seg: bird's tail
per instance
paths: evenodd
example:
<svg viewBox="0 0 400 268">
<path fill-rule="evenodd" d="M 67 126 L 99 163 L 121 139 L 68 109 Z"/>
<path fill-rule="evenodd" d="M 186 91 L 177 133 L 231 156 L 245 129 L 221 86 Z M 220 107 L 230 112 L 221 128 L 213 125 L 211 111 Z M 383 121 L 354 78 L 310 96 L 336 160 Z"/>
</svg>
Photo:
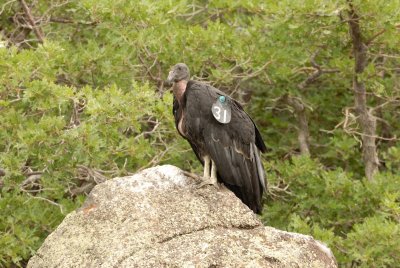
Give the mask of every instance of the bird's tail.
<svg viewBox="0 0 400 268">
<path fill-rule="evenodd" d="M 261 160 L 260 152 L 255 144 L 251 144 L 251 151 L 250 149 L 251 158 L 247 159 L 240 163 L 240 174 L 246 183 L 240 186 L 228 184 L 225 183 L 228 189 L 235 193 L 236 196 L 241 199 L 244 204 L 245 204 L 257 214 L 261 214 L 263 208 L 262 201 L 262 196 L 264 191 L 266 191 L 265 172 Z"/>
</svg>

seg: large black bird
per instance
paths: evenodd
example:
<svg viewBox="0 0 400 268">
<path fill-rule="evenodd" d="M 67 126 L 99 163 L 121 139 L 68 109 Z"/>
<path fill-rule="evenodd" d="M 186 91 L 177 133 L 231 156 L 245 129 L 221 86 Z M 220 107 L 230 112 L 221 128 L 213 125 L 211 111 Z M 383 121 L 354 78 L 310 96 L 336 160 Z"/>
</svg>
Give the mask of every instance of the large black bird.
<svg viewBox="0 0 400 268">
<path fill-rule="evenodd" d="M 190 76 L 189 68 L 183 63 L 177 63 L 169 73 L 168 80 L 173 83 L 173 111 L 176 127 L 181 136 L 185 138 L 190 144 L 197 157 L 204 166 L 204 184 L 210 184 L 217 185 L 217 181 L 221 182 L 232 191 L 251 209 L 256 213 L 260 214 L 262 210 L 262 195 L 265 188 L 265 175 L 259 152 L 266 152 L 266 147 L 260 134 L 255 124 L 239 103 L 226 95 L 221 91 L 209 85 L 197 81 L 189 80 Z"/>
</svg>

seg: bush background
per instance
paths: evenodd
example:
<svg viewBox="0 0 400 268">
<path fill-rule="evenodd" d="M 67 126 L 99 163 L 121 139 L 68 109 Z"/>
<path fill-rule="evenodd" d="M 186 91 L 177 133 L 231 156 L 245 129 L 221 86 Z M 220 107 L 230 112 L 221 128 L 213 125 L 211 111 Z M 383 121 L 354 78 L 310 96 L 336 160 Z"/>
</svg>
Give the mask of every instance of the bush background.
<svg viewBox="0 0 400 268">
<path fill-rule="evenodd" d="M 261 218 L 265 224 L 285 230 L 309 234 L 326 243 L 333 251 L 341 267 L 400 267 L 400 155 L 399 129 L 400 77 L 400 3 L 396 0 L 381 1 L 363 0 L 252 1 L 248 0 L 188 1 L 59 0 L 45 1 L 30 0 L 0 2 L 0 166 L 5 175 L 0 178 L 0 267 L 24 266 L 46 237 L 68 213 L 81 205 L 87 192 L 97 183 L 116 176 L 124 176 L 154 165 L 169 163 L 197 173 L 201 168 L 187 144 L 177 135 L 172 118 L 172 95 L 164 81 L 171 66 L 178 62 L 184 62 L 190 67 L 193 78 L 206 81 L 230 94 L 243 103 L 259 127 L 269 150 L 263 157 L 269 184 L 269 193 L 265 198 L 265 210 Z M 360 76 L 366 87 L 366 104 L 376 119 L 376 149 L 379 159 L 379 169 L 371 180 L 364 176 L 363 131 L 354 108 L 355 95 L 352 86 L 355 60 L 349 26 L 350 10 L 358 13 L 363 41 L 368 47 L 368 65 Z M 298 136 L 304 128 L 300 123 L 305 117 L 307 124 L 308 153 L 301 149 Z M 298 102 L 303 109 L 297 110 L 288 100 Z M 314 79 L 309 79 L 321 69 L 321 74 Z"/>
</svg>

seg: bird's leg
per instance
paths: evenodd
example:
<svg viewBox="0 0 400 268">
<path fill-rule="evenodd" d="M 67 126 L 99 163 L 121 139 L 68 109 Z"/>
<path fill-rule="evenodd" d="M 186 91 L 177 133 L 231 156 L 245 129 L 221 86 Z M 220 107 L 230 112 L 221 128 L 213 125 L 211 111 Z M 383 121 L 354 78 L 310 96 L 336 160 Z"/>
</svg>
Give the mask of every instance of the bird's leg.
<svg viewBox="0 0 400 268">
<path fill-rule="evenodd" d="M 216 182 L 216 168 L 213 166 L 215 165 L 213 161 L 211 160 L 209 156 L 206 156 L 203 158 L 204 162 L 204 173 L 203 180 L 198 186 L 198 188 L 200 188 L 207 185 L 217 185 Z M 215 184 L 214 181 L 212 173 L 213 170 L 215 170 Z M 211 175 L 210 172 L 210 164 L 211 166 Z"/>
<path fill-rule="evenodd" d="M 204 162 L 204 176 L 203 174 L 204 179 L 208 180 L 208 179 L 210 176 L 210 157 L 207 155 L 203 158 Z"/>
<path fill-rule="evenodd" d="M 212 159 L 211 162 L 211 182 L 213 185 L 217 185 L 217 170 L 215 162 Z"/>
</svg>

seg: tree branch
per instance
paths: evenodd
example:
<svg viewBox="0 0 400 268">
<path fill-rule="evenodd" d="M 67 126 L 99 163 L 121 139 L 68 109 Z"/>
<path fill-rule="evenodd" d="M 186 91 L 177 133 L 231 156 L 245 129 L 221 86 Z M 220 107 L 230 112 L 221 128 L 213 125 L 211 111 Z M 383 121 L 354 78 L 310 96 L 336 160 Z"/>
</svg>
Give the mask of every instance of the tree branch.
<svg viewBox="0 0 400 268">
<path fill-rule="evenodd" d="M 381 35 L 386 32 L 386 29 L 382 29 L 382 30 L 378 32 L 371 37 L 370 38 L 367 42 L 366 40 L 366 45 L 369 46 L 375 39 Z"/>
<path fill-rule="evenodd" d="M 25 14 L 31 27 L 38 39 L 40 43 L 43 43 L 44 41 L 44 36 L 40 28 L 36 26 L 36 24 L 33 17 L 30 9 L 24 0 L 19 0 L 21 4 Z"/>
<path fill-rule="evenodd" d="M 319 77 L 323 74 L 326 73 L 335 73 L 339 72 L 339 69 L 327 69 L 323 68 L 318 64 L 316 63 L 315 59 L 316 57 L 319 53 L 319 49 L 318 49 L 311 55 L 310 60 L 310 62 L 312 66 L 313 66 L 315 71 L 308 77 L 302 82 L 298 84 L 298 88 L 302 90 L 303 89 L 307 87 L 308 85 L 312 83 Z"/>
<path fill-rule="evenodd" d="M 97 25 L 98 23 L 98 21 L 75 21 L 67 18 L 51 17 L 50 17 L 49 21 L 55 23 L 72 24 L 89 25 Z"/>
</svg>

